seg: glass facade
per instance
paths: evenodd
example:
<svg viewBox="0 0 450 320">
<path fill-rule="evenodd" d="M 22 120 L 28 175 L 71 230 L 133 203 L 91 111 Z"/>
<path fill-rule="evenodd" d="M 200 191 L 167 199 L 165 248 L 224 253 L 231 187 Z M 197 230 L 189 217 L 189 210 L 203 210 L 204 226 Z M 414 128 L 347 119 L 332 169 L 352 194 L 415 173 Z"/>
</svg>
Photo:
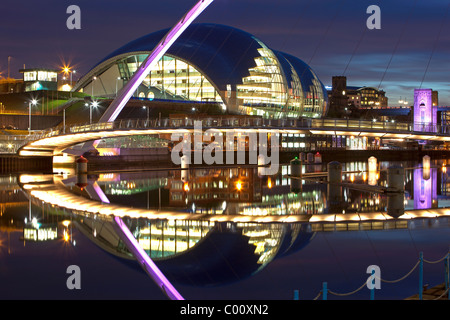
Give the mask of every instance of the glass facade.
<svg viewBox="0 0 450 320">
<path fill-rule="evenodd" d="M 255 67 L 248 69 L 249 76 L 242 78 L 242 85 L 237 85 L 237 96 L 239 103 L 239 110 L 241 114 L 257 115 L 269 118 L 276 118 L 321 117 L 325 112 L 327 103 L 325 90 L 316 75 L 308 68 L 302 71 L 294 66 L 289 60 L 289 58 L 281 53 L 278 53 L 284 61 L 285 65 L 283 66 L 275 53 L 260 41 L 255 39 L 261 47 L 257 50 L 260 56 L 254 57 Z"/>
<path fill-rule="evenodd" d="M 223 102 L 217 90 L 207 78 L 195 67 L 187 62 L 169 55 L 165 55 L 155 66 L 144 80 L 134 95 L 140 98 L 178 100 L 194 101 Z M 126 82 L 134 73 L 148 55 L 143 54 L 133 55 L 121 60 L 117 64 L 120 76 L 120 78 Z"/>
<path fill-rule="evenodd" d="M 231 114 L 259 116 L 266 118 L 319 118 L 326 115 L 328 104 L 327 92 L 317 76 L 309 66 L 301 60 L 291 55 L 273 50 L 252 35 L 240 30 L 227 26 L 211 24 L 199 24 L 188 28 L 154 67 L 133 96 L 137 98 L 218 103 Z M 129 79 L 165 34 L 166 30 L 162 30 L 137 39 L 111 53 L 87 74 L 77 85 L 78 89 L 96 96 L 114 96 Z M 91 81 L 98 77 L 102 81 Z"/>
<path fill-rule="evenodd" d="M 241 114 L 256 115 L 264 116 L 272 114 L 279 115 L 283 110 L 286 105 L 288 94 L 287 85 L 283 76 L 281 68 L 275 55 L 272 51 L 259 41 L 261 48 L 257 50 L 260 55 L 254 58 L 256 66 L 248 70 L 250 75 L 242 79 L 242 85 L 237 85 L 237 97 L 240 102 L 239 109 Z"/>
</svg>

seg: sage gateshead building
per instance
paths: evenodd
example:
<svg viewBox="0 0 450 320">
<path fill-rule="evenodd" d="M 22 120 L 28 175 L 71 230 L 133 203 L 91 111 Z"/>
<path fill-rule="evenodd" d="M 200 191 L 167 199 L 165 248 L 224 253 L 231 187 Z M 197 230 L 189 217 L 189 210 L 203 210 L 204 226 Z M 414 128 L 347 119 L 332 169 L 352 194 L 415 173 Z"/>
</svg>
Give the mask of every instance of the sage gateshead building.
<svg viewBox="0 0 450 320">
<path fill-rule="evenodd" d="M 213 24 L 194 24 L 189 26 L 151 71 L 133 95 L 132 99 L 149 100 L 149 107 L 153 103 L 170 101 L 178 103 L 188 102 L 190 112 L 193 103 L 199 106 L 203 104 L 216 105 L 221 112 L 231 114 L 259 116 L 267 118 L 298 118 L 302 117 L 319 118 L 326 115 L 328 108 L 327 91 L 313 70 L 303 61 L 291 55 L 271 49 L 259 39 L 244 31 L 228 26 Z M 130 78 L 153 49 L 170 29 L 166 29 L 149 34 L 130 42 L 108 55 L 79 80 L 73 90 L 97 97 L 114 98 L 118 91 Z"/>
</svg>

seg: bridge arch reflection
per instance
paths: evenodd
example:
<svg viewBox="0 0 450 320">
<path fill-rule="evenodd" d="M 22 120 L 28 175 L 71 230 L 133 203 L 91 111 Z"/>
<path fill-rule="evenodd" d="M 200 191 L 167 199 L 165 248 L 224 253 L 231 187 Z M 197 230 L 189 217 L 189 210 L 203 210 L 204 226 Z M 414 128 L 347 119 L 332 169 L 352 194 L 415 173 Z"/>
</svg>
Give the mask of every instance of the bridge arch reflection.
<svg viewBox="0 0 450 320">
<path fill-rule="evenodd" d="M 113 218 L 118 215 L 124 220 L 138 242 L 148 255 L 168 277 L 179 283 L 201 286 L 218 285 L 240 280 L 258 273 L 276 259 L 294 253 L 308 245 L 317 232 L 340 231 L 378 230 L 396 228 L 408 228 L 409 220 L 421 218 L 434 218 L 450 216 L 450 209 L 424 208 L 420 210 L 407 210 L 404 215 L 398 218 L 392 218 L 382 212 L 350 213 L 298 213 L 299 200 L 305 193 L 293 194 L 280 196 L 275 188 L 276 177 L 272 177 L 274 185 L 264 191 L 259 204 L 275 211 L 256 210 L 257 205 L 249 203 L 239 206 L 228 205 L 214 214 L 207 210 L 203 211 L 201 202 L 197 202 L 197 209 L 188 211 L 176 210 L 141 209 L 123 205 L 112 204 L 90 199 L 70 191 L 65 184 L 70 178 L 59 175 L 38 176 L 22 175 L 20 179 L 20 185 L 37 204 L 63 209 L 67 213 L 73 214 L 79 229 L 101 248 L 122 260 L 134 264 L 133 257 L 113 228 Z M 171 185 L 164 175 L 157 180 L 151 184 L 135 181 L 149 188 Z M 318 203 L 326 200 L 326 195 L 317 192 L 312 194 Z M 422 170 L 413 171 L 414 180 L 419 175 L 423 177 Z M 221 271 L 217 274 L 209 275 L 217 267 Z M 90 183 L 102 183 L 101 178 Z M 289 186 L 279 187 L 289 190 Z M 113 176 L 106 176 L 111 180 Z"/>
<path fill-rule="evenodd" d="M 252 276 L 264 269 L 267 265 L 275 259 L 296 252 L 306 246 L 316 234 L 308 225 L 300 224 L 268 224 L 224 222 L 182 221 L 171 225 L 168 221 L 130 218 L 123 220 L 138 242 L 148 255 L 169 280 L 179 284 L 202 287 L 207 286 L 217 286 L 239 281 Z M 130 267 L 140 269 L 133 256 L 115 231 L 112 219 L 106 218 L 99 218 L 95 215 L 77 215 L 74 224 L 79 231 L 103 250 Z"/>
</svg>

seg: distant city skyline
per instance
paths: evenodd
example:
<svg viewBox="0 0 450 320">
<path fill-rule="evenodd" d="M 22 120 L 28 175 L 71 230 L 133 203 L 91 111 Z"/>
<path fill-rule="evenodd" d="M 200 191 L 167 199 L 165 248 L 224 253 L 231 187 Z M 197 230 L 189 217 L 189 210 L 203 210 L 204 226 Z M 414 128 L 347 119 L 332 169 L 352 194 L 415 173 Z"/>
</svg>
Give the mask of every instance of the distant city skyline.
<svg viewBox="0 0 450 320">
<path fill-rule="evenodd" d="M 391 106 L 399 106 L 398 99 L 406 100 L 412 105 L 415 88 L 430 88 L 439 92 L 439 105 L 450 105 L 450 60 L 450 35 L 447 31 L 450 26 L 450 1 L 434 0 L 398 0 L 387 2 L 376 1 L 336 0 L 305 1 L 293 0 L 270 1 L 266 0 L 215 0 L 196 21 L 229 25 L 251 33 L 273 48 L 297 56 L 311 66 L 325 85 L 330 87 L 332 76 L 345 75 L 349 86 L 371 86 L 385 90 Z M 19 69 L 36 67 L 59 68 L 68 64 L 77 70 L 77 78 L 89 71 L 93 66 L 111 52 L 125 44 L 148 33 L 171 27 L 196 1 L 167 0 L 163 2 L 102 0 L 93 2 L 82 0 L 75 2 L 51 0 L 43 3 L 27 0 L 16 1 L 5 0 L 0 21 L 0 44 L 0 70 L 3 76 L 7 76 L 8 56 L 12 56 L 10 68 L 12 77 L 20 78 Z M 370 30 L 365 26 L 368 15 L 365 10 L 373 3 L 381 8 L 381 30 Z M 67 7 L 74 4 L 81 8 L 81 30 L 70 30 L 66 28 Z"/>
</svg>

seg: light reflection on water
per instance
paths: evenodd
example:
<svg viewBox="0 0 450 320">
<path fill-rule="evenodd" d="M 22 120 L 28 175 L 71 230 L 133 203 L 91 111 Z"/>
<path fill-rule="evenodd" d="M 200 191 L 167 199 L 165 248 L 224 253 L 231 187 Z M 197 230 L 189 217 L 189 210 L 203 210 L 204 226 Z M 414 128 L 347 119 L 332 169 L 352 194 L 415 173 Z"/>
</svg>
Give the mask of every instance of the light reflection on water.
<svg viewBox="0 0 450 320">
<path fill-rule="evenodd" d="M 146 172 L 102 173 L 93 178 L 102 188 L 109 199 L 114 199 L 113 202 L 130 204 L 128 195 L 133 197 L 131 206 L 142 208 L 175 208 L 193 213 L 238 214 L 306 214 L 365 212 L 387 211 L 387 197 L 384 193 L 362 191 L 352 188 L 343 188 L 339 196 L 339 203 L 334 207 L 329 198 L 325 176 L 302 181 L 298 189 L 293 192 L 289 165 L 283 165 L 276 176 L 258 176 L 256 168 L 192 169 L 185 173 L 181 171 L 154 171 Z M 427 176 L 421 166 L 405 163 L 405 191 L 404 202 L 406 210 L 444 207 L 448 206 L 447 175 L 439 164 L 432 168 Z M 368 167 L 366 162 L 343 163 L 343 182 L 366 186 L 371 172 L 367 172 Z M 381 162 L 374 174 L 376 185 L 386 187 L 388 162 Z M 325 165 L 303 165 L 303 174 L 322 172 L 327 169 Z M 184 190 L 187 184 L 190 191 Z"/>
<path fill-rule="evenodd" d="M 232 296 L 239 296 L 239 284 L 252 279 L 260 279 L 261 283 L 254 283 L 258 288 L 272 277 L 280 277 L 276 270 L 292 263 L 304 265 L 301 255 L 313 248 L 325 250 L 332 247 L 326 238 L 330 237 L 346 243 L 339 247 L 344 257 L 350 257 L 350 264 L 357 265 L 365 260 L 364 254 L 352 245 L 354 238 L 376 236 L 375 246 L 384 246 L 384 242 L 390 241 L 390 247 L 376 253 L 377 258 L 390 256 L 392 250 L 400 250 L 405 244 L 405 233 L 416 250 L 421 244 L 434 243 L 430 252 L 444 254 L 449 242 L 448 230 L 449 224 L 448 218 L 407 221 L 382 221 L 340 224 L 336 223 L 325 224 L 231 223 L 227 222 L 132 219 L 125 219 L 130 229 L 144 249 L 171 281 L 182 287 L 198 299 L 213 297 L 215 293 L 207 288 L 227 285 Z M 328 195 L 330 190 L 321 178 L 304 180 L 293 193 L 289 166 L 282 166 L 279 174 L 269 177 L 260 177 L 256 168 L 221 168 L 180 171 L 112 172 L 89 176 L 88 183 L 96 182 L 110 202 L 131 207 L 161 210 L 169 209 L 196 214 L 290 215 L 387 211 L 388 197 L 382 193 L 362 191 L 352 188 L 342 188 L 337 201 L 330 201 Z M 41 243 L 42 249 L 48 243 L 57 241 L 63 246 L 74 246 L 80 250 L 76 235 L 91 242 L 121 261 L 132 261 L 132 257 L 112 228 L 110 219 L 87 214 L 74 215 L 53 205 L 44 204 L 32 199 L 31 210 L 28 197 L 18 185 L 16 177 L 3 177 L 2 182 L 2 248 L 5 241 L 5 235 L 14 232 L 21 233 L 20 242 Z M 402 163 L 405 168 L 405 194 L 403 198 L 405 209 L 418 209 L 446 207 L 448 199 L 446 171 L 439 162 L 426 173 L 419 164 Z M 375 177 L 369 177 L 366 162 L 344 163 L 343 170 L 353 173 L 343 174 L 343 182 L 355 184 L 366 184 L 371 179 L 375 179 L 378 186 L 387 186 L 386 169 L 390 163 L 379 163 Z M 336 259 L 336 255 L 311 259 L 308 270 L 323 269 L 322 263 L 329 263 Z M 328 270 L 303 287 L 320 288 L 320 283 L 337 272 Z M 82 191 L 75 178 L 67 187 L 72 192 L 90 198 L 85 185 Z M 304 165 L 304 174 L 323 171 L 326 165 Z M 287 298 L 293 288 L 288 286 L 284 286 L 280 283 L 281 297 Z M 430 232 L 430 237 L 418 240 L 412 237 L 412 233 Z M 399 293 L 395 298 L 407 297 L 409 293 Z M 293 274 L 293 279 L 304 283 L 306 281 Z M 256 294 L 247 288 L 250 299 Z M 364 280 L 364 272 L 357 277 Z M 280 296 L 265 297 L 276 300 Z M 407 260 L 416 257 L 414 252 Z M 311 288 L 310 299 L 315 292 Z M 205 291 L 196 291 L 199 286 Z M 369 241 L 372 250 L 375 245 Z M 162 298 L 156 293 L 156 299 Z"/>
</svg>

